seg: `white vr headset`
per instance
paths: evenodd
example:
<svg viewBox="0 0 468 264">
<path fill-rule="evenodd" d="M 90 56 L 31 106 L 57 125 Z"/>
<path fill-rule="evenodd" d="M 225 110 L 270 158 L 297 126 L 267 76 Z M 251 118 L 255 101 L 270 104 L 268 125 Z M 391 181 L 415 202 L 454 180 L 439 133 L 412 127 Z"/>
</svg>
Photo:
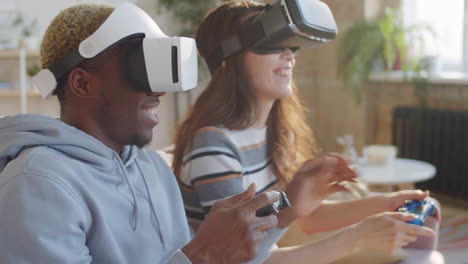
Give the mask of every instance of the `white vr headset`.
<svg viewBox="0 0 468 264">
<path fill-rule="evenodd" d="M 163 33 L 156 23 L 144 11 L 132 4 L 124 3 L 115 9 L 100 27 L 91 35 L 80 43 L 78 50 L 73 51 L 51 68 L 42 70 L 34 77 L 33 81 L 44 99 L 54 94 L 57 85 L 57 81 L 84 60 L 93 58 L 105 50 L 125 41 L 130 43 L 128 48 L 123 53 L 122 62 L 124 74 L 130 86 L 139 90 L 157 92 L 175 92 L 188 90 L 194 88 L 197 84 L 197 49 L 194 39 L 182 37 L 169 37 Z"/>
</svg>

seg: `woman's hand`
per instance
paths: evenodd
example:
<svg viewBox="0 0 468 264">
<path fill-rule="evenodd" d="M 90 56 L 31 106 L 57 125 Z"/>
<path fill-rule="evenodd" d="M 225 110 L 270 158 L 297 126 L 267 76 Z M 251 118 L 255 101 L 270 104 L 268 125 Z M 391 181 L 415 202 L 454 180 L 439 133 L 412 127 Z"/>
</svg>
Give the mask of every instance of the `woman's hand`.
<svg viewBox="0 0 468 264">
<path fill-rule="evenodd" d="M 356 241 L 356 251 L 367 249 L 376 250 L 382 252 L 390 253 L 399 248 L 403 247 L 416 240 L 418 236 L 434 237 L 435 233 L 432 229 L 422 226 L 407 223 L 405 222 L 413 220 L 416 216 L 408 214 L 393 212 L 387 212 L 368 217 L 355 225 L 350 227 L 351 235 L 352 236 L 351 241 Z"/>
<path fill-rule="evenodd" d="M 403 206 L 406 200 L 421 200 L 429 196 L 429 192 L 428 191 L 424 192 L 420 190 L 402 190 L 404 191 L 393 192 L 384 194 L 384 196 L 386 200 L 387 207 L 386 211 L 395 211 L 402 206 Z"/>
<path fill-rule="evenodd" d="M 384 199 L 385 197 L 387 207 L 386 211 L 395 211 L 399 208 L 403 206 L 406 200 L 422 200 L 428 197 L 429 197 L 429 191 L 424 192 L 420 190 L 405 190 L 401 191 L 389 193 L 384 194 Z M 433 216 L 436 220 L 440 221 L 441 219 L 438 210 L 436 210 L 436 212 L 434 216 Z"/>
<path fill-rule="evenodd" d="M 338 191 L 348 191 L 344 187 L 339 184 L 343 181 L 353 181 L 356 176 L 355 172 L 350 168 L 344 159 L 337 155 L 327 154 L 314 159 L 305 161 L 302 166 L 294 176 L 293 180 L 287 185 L 285 191 L 292 206 L 291 208 L 282 210 L 278 216 L 279 223 L 278 227 L 285 227 L 292 221 L 298 218 L 311 214 L 315 209 L 319 207 L 323 199 L 327 197 L 328 195 Z"/>
</svg>

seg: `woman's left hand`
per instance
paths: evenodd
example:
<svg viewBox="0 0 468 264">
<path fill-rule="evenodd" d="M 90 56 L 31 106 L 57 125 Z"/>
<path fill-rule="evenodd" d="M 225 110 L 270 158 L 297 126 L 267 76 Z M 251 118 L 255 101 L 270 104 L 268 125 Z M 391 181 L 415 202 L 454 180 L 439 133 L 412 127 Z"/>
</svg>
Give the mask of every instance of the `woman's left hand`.
<svg viewBox="0 0 468 264">
<path fill-rule="evenodd" d="M 280 227 L 286 226 L 292 221 L 296 219 L 310 214 L 321 205 L 322 201 L 330 194 L 339 191 L 346 191 L 346 189 L 339 183 L 343 181 L 353 181 L 356 176 L 355 172 L 350 168 L 345 160 L 338 155 L 329 154 L 306 161 L 294 176 L 292 180 L 286 187 L 285 191 L 291 203 L 292 207 L 280 211 L 278 218 Z"/>
</svg>

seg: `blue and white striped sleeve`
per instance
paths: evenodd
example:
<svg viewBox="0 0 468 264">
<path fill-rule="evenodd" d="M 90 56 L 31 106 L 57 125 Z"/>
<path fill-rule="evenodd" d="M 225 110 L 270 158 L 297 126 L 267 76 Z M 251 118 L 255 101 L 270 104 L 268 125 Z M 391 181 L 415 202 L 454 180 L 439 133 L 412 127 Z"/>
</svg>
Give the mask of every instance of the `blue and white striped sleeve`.
<svg viewBox="0 0 468 264">
<path fill-rule="evenodd" d="M 195 135 L 191 151 L 185 155 L 180 177 L 183 184 L 187 187 L 195 190 L 197 201 L 202 206 L 205 216 L 215 201 L 224 199 L 237 194 L 245 190 L 246 186 L 243 185 L 242 174 L 243 174 L 238 151 L 235 146 L 220 129 L 210 127 L 204 129 Z M 186 206 L 190 202 L 186 200 Z"/>
</svg>

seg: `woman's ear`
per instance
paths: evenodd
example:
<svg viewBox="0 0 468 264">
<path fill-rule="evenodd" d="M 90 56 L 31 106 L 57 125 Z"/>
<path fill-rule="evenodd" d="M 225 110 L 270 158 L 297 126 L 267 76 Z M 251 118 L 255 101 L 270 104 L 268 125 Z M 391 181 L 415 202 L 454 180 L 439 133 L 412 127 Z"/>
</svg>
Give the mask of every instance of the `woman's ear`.
<svg viewBox="0 0 468 264">
<path fill-rule="evenodd" d="M 94 89 L 91 89 L 91 88 L 93 81 L 93 75 L 85 70 L 81 68 L 75 68 L 70 71 L 68 78 L 68 85 L 70 90 L 75 96 L 83 98 L 91 97 Z"/>
</svg>

